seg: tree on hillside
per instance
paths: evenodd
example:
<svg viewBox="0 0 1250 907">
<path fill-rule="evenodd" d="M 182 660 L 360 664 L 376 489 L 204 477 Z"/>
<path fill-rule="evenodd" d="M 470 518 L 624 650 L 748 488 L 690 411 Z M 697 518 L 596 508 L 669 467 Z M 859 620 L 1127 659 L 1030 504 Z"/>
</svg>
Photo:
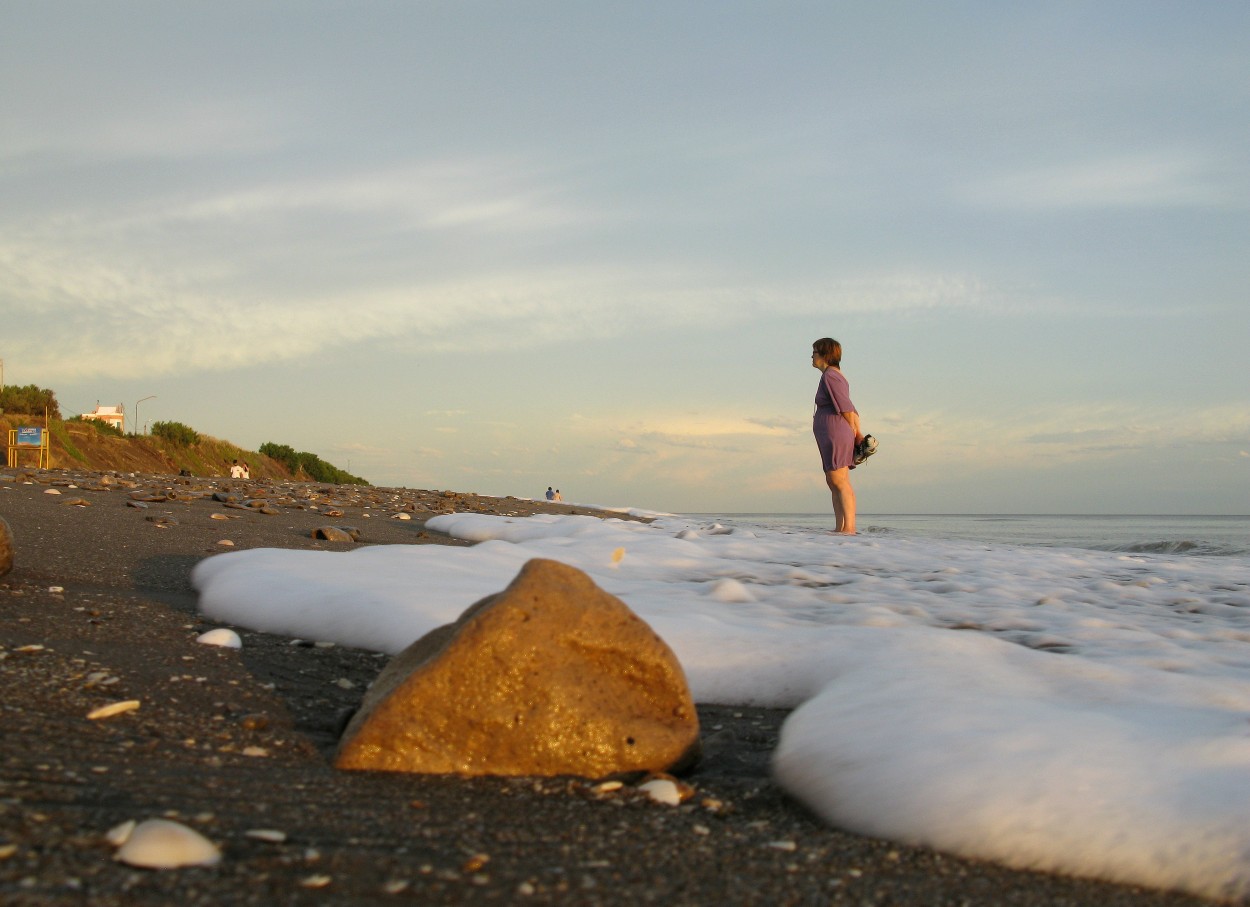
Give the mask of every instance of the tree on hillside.
<svg viewBox="0 0 1250 907">
<path fill-rule="evenodd" d="M 31 384 L 24 386 L 8 386 L 0 390 L 0 410 L 7 413 L 43 416 L 46 412 L 50 418 L 62 418 L 54 391 Z"/>
</svg>

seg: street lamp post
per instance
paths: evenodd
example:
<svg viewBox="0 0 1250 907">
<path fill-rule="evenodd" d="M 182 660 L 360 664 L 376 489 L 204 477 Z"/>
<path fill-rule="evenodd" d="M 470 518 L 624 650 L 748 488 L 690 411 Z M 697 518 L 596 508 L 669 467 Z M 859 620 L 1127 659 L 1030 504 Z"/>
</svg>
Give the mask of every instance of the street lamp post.
<svg viewBox="0 0 1250 907">
<path fill-rule="evenodd" d="M 139 420 L 139 404 L 147 400 L 155 399 L 157 395 L 153 395 L 142 398 L 135 403 L 135 431 L 132 433 L 136 435 L 140 434 L 139 429 L 141 424 Z"/>
</svg>

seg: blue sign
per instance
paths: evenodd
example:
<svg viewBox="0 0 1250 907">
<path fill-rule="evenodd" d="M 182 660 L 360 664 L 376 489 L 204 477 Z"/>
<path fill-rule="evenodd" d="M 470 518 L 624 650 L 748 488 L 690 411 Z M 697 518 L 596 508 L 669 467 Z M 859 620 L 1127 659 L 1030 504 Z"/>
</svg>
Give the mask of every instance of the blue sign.
<svg viewBox="0 0 1250 907">
<path fill-rule="evenodd" d="M 44 429 L 39 427 L 18 427 L 17 432 L 17 440 L 16 442 L 18 446 L 28 446 L 43 447 L 43 435 Z"/>
</svg>

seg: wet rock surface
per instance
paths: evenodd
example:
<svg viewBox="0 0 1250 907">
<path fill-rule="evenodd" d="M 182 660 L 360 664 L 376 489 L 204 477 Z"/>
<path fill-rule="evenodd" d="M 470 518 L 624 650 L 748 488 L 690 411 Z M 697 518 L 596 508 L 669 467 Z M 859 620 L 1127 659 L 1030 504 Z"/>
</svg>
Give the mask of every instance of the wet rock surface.
<svg viewBox="0 0 1250 907">
<path fill-rule="evenodd" d="M 52 472 L 0 474 L 0 514 L 13 529 L 14 569 L 0 579 L 0 673 L 6 693 L 0 716 L 0 903 L 18 905 L 109 905 L 329 903 L 741 904 L 1196 905 L 1197 898 L 1012 870 L 828 829 L 782 795 L 767 777 L 767 764 L 784 712 L 700 704 L 704 758 L 682 781 L 693 791 L 675 806 L 659 802 L 633 784 L 574 778 L 484 778 L 337 771 L 330 765 L 342 724 L 387 661 L 376 653 L 238 629 L 242 649 L 199 644 L 196 638 L 218 626 L 198 616 L 188 574 L 196 561 L 221 551 L 263 546 L 341 551 L 342 545 L 449 543 L 422 525 L 438 509 L 487 512 L 573 512 L 574 508 L 442 492 L 227 484 L 240 501 L 266 498 L 279 513 L 228 509 L 212 495 L 224 489 L 205 479 Z M 107 834 L 121 824 L 160 818 L 193 828 L 222 852 L 218 865 L 146 870 L 119 862 Z M 362 542 L 334 543 L 310 538 L 311 529 L 329 522 L 360 526 Z M 166 497 L 142 510 L 125 506 L 131 491 Z M 130 701 L 139 705 L 95 720 L 86 717 L 100 707 Z M 62 506 L 65 495 L 86 498 L 91 506 Z M 155 512 L 176 522 L 162 525 L 144 519 Z"/>
</svg>

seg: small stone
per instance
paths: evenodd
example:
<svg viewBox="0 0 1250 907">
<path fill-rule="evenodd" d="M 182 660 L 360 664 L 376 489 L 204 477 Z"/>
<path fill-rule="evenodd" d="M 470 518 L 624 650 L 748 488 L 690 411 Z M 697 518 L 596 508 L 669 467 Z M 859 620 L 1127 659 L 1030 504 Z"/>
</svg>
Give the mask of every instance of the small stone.
<svg viewBox="0 0 1250 907">
<path fill-rule="evenodd" d="M 311 533 L 311 538 L 318 539 L 334 542 L 353 542 L 355 540 L 349 532 L 334 526 L 325 526 L 314 529 Z"/>
<path fill-rule="evenodd" d="M 91 506 L 89 501 L 83 498 L 68 498 L 62 502 L 63 505 L 85 507 Z"/>
</svg>

